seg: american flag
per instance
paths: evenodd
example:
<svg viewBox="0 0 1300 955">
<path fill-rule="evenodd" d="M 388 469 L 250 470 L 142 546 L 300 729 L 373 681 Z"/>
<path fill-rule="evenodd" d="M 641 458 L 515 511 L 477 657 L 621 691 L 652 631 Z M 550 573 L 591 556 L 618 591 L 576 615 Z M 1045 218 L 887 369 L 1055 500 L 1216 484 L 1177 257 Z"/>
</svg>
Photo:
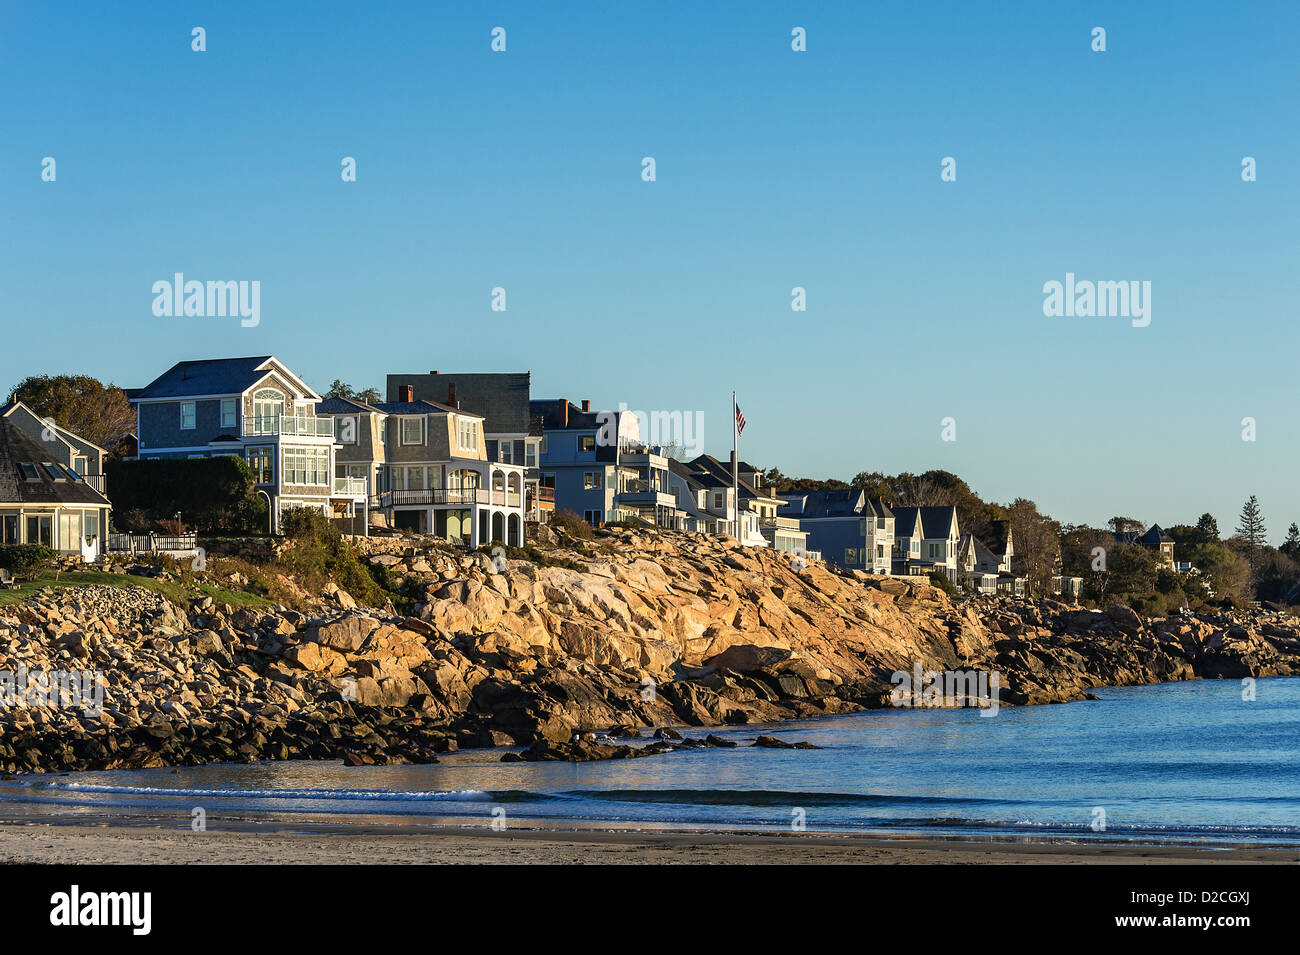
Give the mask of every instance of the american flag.
<svg viewBox="0 0 1300 955">
<path fill-rule="evenodd" d="M 738 405 L 739 404 L 734 404 L 737 434 L 741 434 L 745 425 L 746 420 Z"/>
</svg>

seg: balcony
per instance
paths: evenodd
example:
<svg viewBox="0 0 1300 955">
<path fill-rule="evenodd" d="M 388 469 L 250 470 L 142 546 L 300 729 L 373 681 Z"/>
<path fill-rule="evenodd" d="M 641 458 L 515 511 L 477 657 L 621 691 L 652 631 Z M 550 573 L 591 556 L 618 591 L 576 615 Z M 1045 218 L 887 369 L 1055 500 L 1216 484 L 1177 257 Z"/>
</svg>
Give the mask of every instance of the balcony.
<svg viewBox="0 0 1300 955">
<path fill-rule="evenodd" d="M 85 483 L 94 490 L 102 495 L 106 495 L 106 489 L 105 476 L 101 474 L 89 474 L 81 476 Z"/>
<path fill-rule="evenodd" d="M 482 488 L 429 488 L 427 489 L 391 490 L 382 492 L 375 500 L 376 506 L 383 508 L 398 506 L 456 506 L 489 505 L 508 507 L 521 507 L 521 494 L 517 491 L 493 490 Z"/>
<path fill-rule="evenodd" d="M 366 479 L 351 477 L 334 478 L 333 487 L 333 496 L 350 498 L 356 500 L 364 499 L 367 492 Z"/>
<path fill-rule="evenodd" d="M 770 529 L 778 529 L 796 531 L 800 531 L 800 523 L 798 519 L 794 518 L 777 516 L 777 517 L 766 518 L 760 519 L 759 523 L 761 528 Z"/>
<path fill-rule="evenodd" d="M 280 436 L 289 436 L 334 437 L 334 419 L 330 417 L 276 415 L 272 416 L 250 416 L 244 418 L 242 432 L 245 437 Z"/>
</svg>

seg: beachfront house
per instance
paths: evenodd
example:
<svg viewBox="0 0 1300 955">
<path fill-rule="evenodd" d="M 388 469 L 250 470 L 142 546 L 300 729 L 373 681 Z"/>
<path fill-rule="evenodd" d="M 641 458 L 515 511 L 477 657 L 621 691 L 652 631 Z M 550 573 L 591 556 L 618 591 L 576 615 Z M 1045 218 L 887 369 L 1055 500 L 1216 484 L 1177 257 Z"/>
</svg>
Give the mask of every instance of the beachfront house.
<svg viewBox="0 0 1300 955">
<path fill-rule="evenodd" d="M 291 506 L 316 509 L 331 517 L 350 516 L 365 504 L 363 491 L 351 482 L 335 483 L 335 423 L 332 417 L 318 417 L 314 411 L 322 397 L 274 356 L 179 361 L 146 387 L 128 392 L 137 412 L 138 458 L 142 460 L 236 456 L 245 460 L 255 475 L 257 489 L 269 502 L 273 527 L 278 529 L 280 515 Z"/>
<path fill-rule="evenodd" d="M 959 583 L 958 558 L 961 541 L 956 510 L 953 506 L 895 507 L 891 508 L 895 517 L 895 548 L 893 562 L 893 573 L 902 576 L 926 575 L 936 571 L 942 573 L 955 584 Z"/>
<path fill-rule="evenodd" d="M 0 545 L 28 544 L 45 546 L 65 555 L 78 556 L 87 561 L 97 560 L 104 550 L 111 506 L 104 494 L 86 481 L 85 477 L 62 459 L 69 447 L 86 447 L 89 443 L 60 427 L 35 436 L 28 432 L 22 414 L 10 414 L 15 409 L 10 405 L 0 417 Z"/>
<path fill-rule="evenodd" d="M 828 489 L 818 491 L 781 493 L 781 497 L 789 503 L 786 518 L 797 521 L 799 527 L 807 536 L 807 546 L 821 553 L 825 560 L 847 570 L 858 570 L 871 574 L 890 575 L 894 548 L 895 518 L 892 511 L 881 499 L 869 497 L 864 491 L 853 489 Z"/>
<path fill-rule="evenodd" d="M 484 436 L 482 415 L 414 397 L 412 385 L 399 387 L 399 401 L 369 404 L 351 399 L 327 399 L 317 404 L 316 414 L 335 421 L 340 473 L 352 480 L 368 480 L 373 519 L 388 526 L 475 547 L 496 541 L 522 547 L 525 537 L 524 466 L 489 460 Z"/>
</svg>

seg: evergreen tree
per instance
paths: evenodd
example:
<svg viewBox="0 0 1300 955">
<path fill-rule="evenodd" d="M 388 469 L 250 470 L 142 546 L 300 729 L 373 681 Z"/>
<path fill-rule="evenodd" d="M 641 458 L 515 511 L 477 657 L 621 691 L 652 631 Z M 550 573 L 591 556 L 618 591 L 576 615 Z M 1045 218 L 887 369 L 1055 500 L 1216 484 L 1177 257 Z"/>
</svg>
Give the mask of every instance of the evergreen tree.
<svg viewBox="0 0 1300 955">
<path fill-rule="evenodd" d="M 1202 536 L 1202 543 L 1217 543 L 1220 539 L 1220 534 L 1216 519 L 1209 512 L 1202 514 L 1197 523 L 1196 527 Z"/>
<path fill-rule="evenodd" d="M 1259 564 L 1259 549 L 1266 545 L 1266 531 L 1261 510 L 1255 495 L 1251 495 L 1244 505 L 1239 519 L 1240 523 L 1236 530 L 1247 546 L 1247 558 L 1252 574 Z"/>
<path fill-rule="evenodd" d="M 1289 557 L 1295 559 L 1300 551 L 1300 528 L 1294 521 L 1289 525 L 1287 537 L 1280 550 Z"/>
</svg>

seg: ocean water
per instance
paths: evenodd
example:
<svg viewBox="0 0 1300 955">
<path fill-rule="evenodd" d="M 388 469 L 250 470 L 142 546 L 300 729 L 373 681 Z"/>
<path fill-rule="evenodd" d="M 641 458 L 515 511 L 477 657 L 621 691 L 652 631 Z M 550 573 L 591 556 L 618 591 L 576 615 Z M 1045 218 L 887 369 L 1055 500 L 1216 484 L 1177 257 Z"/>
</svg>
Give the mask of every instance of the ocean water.
<svg viewBox="0 0 1300 955">
<path fill-rule="evenodd" d="M 213 820 L 300 820 L 485 826 L 503 817 L 510 826 L 778 830 L 901 834 L 1300 844 L 1300 678 L 1259 679 L 1254 702 L 1243 701 L 1240 681 L 1203 681 L 1097 691 L 1103 701 L 1003 709 L 991 719 L 973 710 L 887 710 L 772 726 L 683 731 L 690 736 L 712 732 L 741 744 L 735 749 L 700 749 L 638 759 L 587 763 L 499 763 L 500 751 L 469 751 L 445 755 L 440 765 L 350 768 L 335 762 L 295 762 L 25 776 L 0 783 L 0 816 L 11 818 L 141 817 L 171 819 L 186 827 L 196 806 Z M 821 750 L 769 750 L 748 745 L 759 732 L 816 743 Z"/>
</svg>

